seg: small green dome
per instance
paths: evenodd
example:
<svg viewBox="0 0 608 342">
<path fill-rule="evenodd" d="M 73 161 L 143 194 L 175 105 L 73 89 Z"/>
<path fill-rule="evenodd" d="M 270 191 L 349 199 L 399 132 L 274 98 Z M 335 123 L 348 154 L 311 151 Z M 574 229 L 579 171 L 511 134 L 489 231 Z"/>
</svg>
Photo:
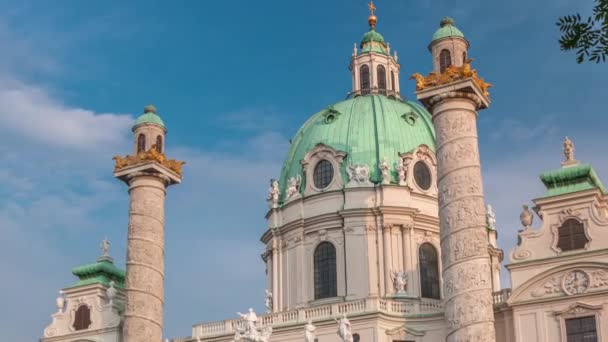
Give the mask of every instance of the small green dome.
<svg viewBox="0 0 608 342">
<path fill-rule="evenodd" d="M 304 123 L 293 139 L 282 168 L 279 182 L 283 195 L 288 179 L 301 175 L 303 183 L 307 181 L 302 173 L 301 159 L 320 142 L 337 150 L 345 151 L 347 155 L 343 162 L 341 171 L 343 179 L 347 180 L 346 165 L 364 164 L 370 167 L 370 181 L 380 183 L 382 176 L 379 167 L 385 157 L 392 170 L 391 182 L 398 183 L 398 174 L 393 168 L 400 161 L 399 153 L 409 152 L 423 144 L 435 150 L 435 135 L 430 114 L 422 107 L 414 102 L 405 102 L 380 95 L 365 95 L 339 102 L 315 114 Z"/>
<path fill-rule="evenodd" d="M 361 45 L 368 42 L 372 41 L 372 40 L 376 42 L 384 43 L 384 39 L 383 36 L 372 28 L 362 36 Z"/>
<path fill-rule="evenodd" d="M 125 271 L 115 266 L 111 258 L 107 257 L 101 257 L 94 263 L 79 266 L 72 269 L 72 273 L 80 279 L 73 287 L 88 285 L 98 283 L 108 286 L 110 286 L 110 281 L 114 281 L 116 287 L 123 288 L 125 279 Z"/>
<path fill-rule="evenodd" d="M 454 20 L 448 17 L 444 17 L 440 23 L 440 27 L 433 35 L 432 41 L 434 41 L 445 38 L 452 37 L 457 37 L 464 38 L 464 34 L 456 27 L 454 25 Z"/>
<path fill-rule="evenodd" d="M 165 126 L 163 120 L 158 116 L 156 112 L 156 108 L 152 105 L 149 105 L 144 108 L 144 113 L 137 118 L 134 123 L 133 128 L 134 128 L 139 125 L 144 124 L 155 124 L 165 128 Z"/>
</svg>

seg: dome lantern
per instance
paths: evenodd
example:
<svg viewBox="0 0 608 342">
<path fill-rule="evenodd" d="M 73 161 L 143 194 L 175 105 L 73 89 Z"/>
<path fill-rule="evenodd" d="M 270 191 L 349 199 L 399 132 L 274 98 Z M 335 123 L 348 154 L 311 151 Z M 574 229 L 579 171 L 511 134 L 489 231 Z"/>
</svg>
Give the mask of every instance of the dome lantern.
<svg viewBox="0 0 608 342">
<path fill-rule="evenodd" d="M 349 68 L 352 75 L 352 91 L 350 95 L 356 96 L 374 94 L 379 94 L 389 96 L 395 98 L 400 98 L 399 89 L 399 71 L 400 67 L 397 62 L 396 51 L 392 57 L 390 54 L 390 48 L 388 44 L 380 33 L 376 31 L 376 27 L 378 19 L 375 13 L 376 8 L 372 0 L 368 5 L 370 12 L 368 19 L 369 29 L 363 36 L 359 45 L 361 50 L 357 51 L 356 44 L 353 52 Z"/>
<path fill-rule="evenodd" d="M 454 25 L 455 23 L 453 19 L 446 16 L 440 22 L 440 26 L 433 35 L 431 43 L 429 45 L 429 49 L 433 57 L 434 72 L 439 73 L 443 73 L 450 65 L 461 66 L 467 61 L 467 58 L 469 45 L 468 41 L 464 38 L 464 34 Z"/>
</svg>

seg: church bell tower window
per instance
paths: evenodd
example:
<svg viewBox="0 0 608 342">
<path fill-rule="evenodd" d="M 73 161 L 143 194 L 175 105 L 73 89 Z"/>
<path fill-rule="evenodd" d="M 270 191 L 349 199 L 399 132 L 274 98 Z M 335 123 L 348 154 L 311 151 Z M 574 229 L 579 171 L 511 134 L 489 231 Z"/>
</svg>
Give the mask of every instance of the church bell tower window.
<svg viewBox="0 0 608 342">
<path fill-rule="evenodd" d="M 558 229 L 558 240 L 557 247 L 561 249 L 561 251 L 567 251 L 580 249 L 584 249 L 586 245 L 589 241 L 586 236 L 584 227 L 583 223 L 571 218 L 565 221 Z"/>
<path fill-rule="evenodd" d="M 163 153 L 163 139 L 161 135 L 158 135 L 156 138 L 156 148 L 157 152 L 162 153 Z"/>
<path fill-rule="evenodd" d="M 90 310 L 88 306 L 86 305 L 80 305 L 76 311 L 73 326 L 74 329 L 78 331 L 79 330 L 87 330 L 91 323 L 92 323 L 90 317 Z"/>
<path fill-rule="evenodd" d="M 445 49 L 443 49 L 440 53 L 439 57 L 440 67 L 440 72 L 443 73 L 448 67 L 452 65 L 451 54 L 449 50 Z"/>
</svg>

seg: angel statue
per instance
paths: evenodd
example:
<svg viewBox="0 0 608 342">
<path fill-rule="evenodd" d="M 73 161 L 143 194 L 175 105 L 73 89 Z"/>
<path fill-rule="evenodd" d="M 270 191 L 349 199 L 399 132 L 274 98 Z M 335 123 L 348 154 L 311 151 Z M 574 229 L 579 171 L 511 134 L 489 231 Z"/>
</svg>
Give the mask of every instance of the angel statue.
<svg viewBox="0 0 608 342">
<path fill-rule="evenodd" d="M 315 332 L 317 328 L 313 325 L 311 320 L 309 319 L 306 325 L 305 326 L 305 342 L 315 342 L 316 336 Z"/>
<path fill-rule="evenodd" d="M 391 274 L 393 282 L 393 285 L 397 294 L 402 294 L 406 293 L 407 287 L 407 274 L 403 271 L 393 271 Z"/>
<path fill-rule="evenodd" d="M 563 143 L 563 154 L 564 152 L 565 159 L 564 163 L 567 164 L 575 162 L 574 155 L 574 145 L 571 139 L 570 139 L 566 136 Z"/>
<path fill-rule="evenodd" d="M 271 179 L 270 182 L 270 186 L 268 192 L 267 200 L 269 205 L 269 208 L 273 209 L 278 207 L 279 197 L 280 192 L 279 188 L 279 184 L 277 180 L 275 179 Z"/>
<path fill-rule="evenodd" d="M 382 173 L 382 184 L 390 184 L 390 176 L 389 165 L 386 158 L 384 158 L 380 164 L 380 166 L 379 167 Z"/>
<path fill-rule="evenodd" d="M 302 179 L 300 175 L 295 176 L 297 177 L 293 177 L 288 180 L 287 184 L 286 195 L 286 199 L 290 199 L 293 196 L 297 194 L 300 188 Z"/>
<path fill-rule="evenodd" d="M 273 306 L 273 297 L 272 292 L 267 289 L 265 289 L 265 306 L 267 313 L 268 313 L 272 312 Z"/>
<path fill-rule="evenodd" d="M 345 313 L 342 319 L 336 320 L 337 321 L 339 326 L 337 334 L 341 338 L 343 342 L 353 342 L 353 337 L 351 329 L 352 329 L 350 321 L 347 318 Z"/>
<path fill-rule="evenodd" d="M 496 230 L 496 220 L 495 213 L 493 209 L 492 205 L 488 204 L 486 206 L 486 224 L 488 229 L 492 230 Z"/>
</svg>

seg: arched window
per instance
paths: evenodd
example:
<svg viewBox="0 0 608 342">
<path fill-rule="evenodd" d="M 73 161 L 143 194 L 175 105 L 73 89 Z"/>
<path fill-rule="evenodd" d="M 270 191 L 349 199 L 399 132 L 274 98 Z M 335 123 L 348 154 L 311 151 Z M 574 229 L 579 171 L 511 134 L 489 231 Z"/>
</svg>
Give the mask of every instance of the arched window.
<svg viewBox="0 0 608 342">
<path fill-rule="evenodd" d="M 572 250 L 583 249 L 589 241 L 586 237 L 583 224 L 577 220 L 572 218 L 566 220 L 558 229 L 558 240 L 557 247 L 564 251 L 568 251 Z"/>
<path fill-rule="evenodd" d="M 467 58 L 467 53 L 465 50 L 463 53 L 463 58 L 462 62 L 463 60 L 463 65 L 466 64 Z"/>
<path fill-rule="evenodd" d="M 421 286 L 421 297 L 427 298 L 440 299 L 439 269 L 437 250 L 429 243 L 425 243 L 420 246 L 419 251 L 420 282 Z"/>
<path fill-rule="evenodd" d="M 146 142 L 146 138 L 144 134 L 139 134 L 137 141 L 137 151 L 138 153 L 146 151 L 145 150 Z"/>
<path fill-rule="evenodd" d="M 91 323 L 90 314 L 90 310 L 88 306 L 86 305 L 80 305 L 76 311 L 75 313 L 75 317 L 73 327 L 76 330 L 83 330 L 88 329 L 88 328 L 92 322 Z"/>
<path fill-rule="evenodd" d="M 445 49 L 444 49 L 440 52 L 439 59 L 440 69 L 440 73 L 443 73 L 448 67 L 452 65 L 451 55 L 449 50 Z"/>
<path fill-rule="evenodd" d="M 386 76 L 386 71 L 384 66 L 382 65 L 378 65 L 377 70 L 378 87 L 380 95 L 381 94 L 386 95 L 386 89 L 387 85 Z"/>
<path fill-rule="evenodd" d="M 353 337 L 353 342 L 360 342 L 360 335 L 358 333 L 354 333 L 352 337 Z"/>
<path fill-rule="evenodd" d="M 370 74 L 368 65 L 365 64 L 360 67 L 360 87 L 361 93 L 362 95 L 366 95 L 370 93 Z"/>
<path fill-rule="evenodd" d="M 392 91 L 396 91 L 395 84 L 395 78 L 394 71 L 391 70 L 391 89 Z"/>
<path fill-rule="evenodd" d="M 336 250 L 333 244 L 326 242 L 321 242 L 316 248 L 314 254 L 314 273 L 315 295 L 315 299 L 329 298 L 337 296 L 337 282 L 336 259 Z"/>
<path fill-rule="evenodd" d="M 162 153 L 163 153 L 163 139 L 161 135 L 158 135 L 156 138 L 156 148 L 157 152 Z"/>
</svg>

